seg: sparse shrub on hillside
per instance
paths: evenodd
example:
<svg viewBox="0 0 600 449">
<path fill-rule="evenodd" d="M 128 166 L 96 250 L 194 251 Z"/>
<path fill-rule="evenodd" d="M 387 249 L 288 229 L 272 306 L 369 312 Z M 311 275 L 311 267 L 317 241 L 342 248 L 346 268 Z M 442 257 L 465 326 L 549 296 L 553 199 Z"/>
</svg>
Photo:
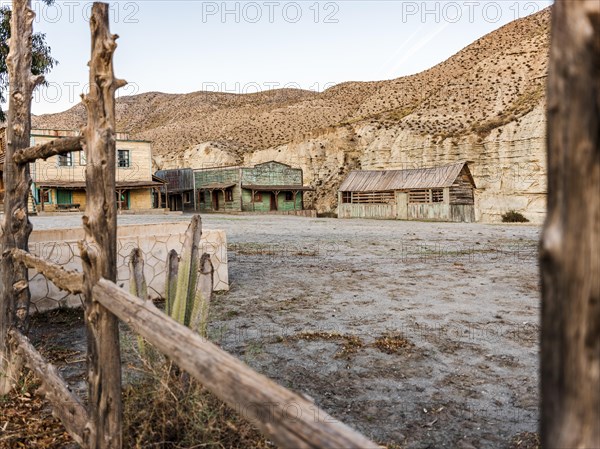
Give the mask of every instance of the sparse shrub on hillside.
<svg viewBox="0 0 600 449">
<path fill-rule="evenodd" d="M 529 220 L 520 213 L 513 210 L 510 210 L 502 215 L 502 222 L 507 223 L 522 223 L 529 222 Z"/>
</svg>

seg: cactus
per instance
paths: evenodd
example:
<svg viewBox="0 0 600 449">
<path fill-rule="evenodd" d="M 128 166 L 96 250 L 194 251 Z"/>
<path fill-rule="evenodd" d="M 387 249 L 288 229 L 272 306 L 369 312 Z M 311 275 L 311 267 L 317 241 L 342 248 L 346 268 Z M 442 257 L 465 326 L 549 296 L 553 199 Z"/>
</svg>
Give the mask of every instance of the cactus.
<svg viewBox="0 0 600 449">
<path fill-rule="evenodd" d="M 129 259 L 130 281 L 130 293 L 144 300 L 148 300 L 147 287 L 144 272 L 144 262 L 140 248 L 134 248 L 131 253 Z M 146 343 L 143 337 L 137 335 L 139 353 L 144 357 L 148 356 L 147 351 Z"/>
<path fill-rule="evenodd" d="M 168 253 L 165 288 L 165 313 L 180 323 L 196 331 L 206 338 L 210 300 L 212 295 L 214 270 L 209 254 L 205 253 L 198 257 L 201 232 L 201 221 L 199 216 L 194 216 L 185 234 L 185 238 L 181 258 L 174 249 Z M 129 262 L 130 270 L 130 293 L 147 300 L 147 286 L 144 276 L 144 263 L 140 248 L 135 248 L 131 253 Z M 144 354 L 146 350 L 144 341 L 139 339 L 140 353 Z"/>
<path fill-rule="evenodd" d="M 214 269 L 209 254 L 204 253 L 200 259 L 199 272 L 198 287 L 196 292 L 194 306 L 192 312 L 191 328 L 197 331 L 203 337 L 207 338 L 207 330 L 209 307 L 213 289 L 213 279 Z"/>
<path fill-rule="evenodd" d="M 196 287 L 198 275 L 198 250 L 201 234 L 201 222 L 199 216 L 194 216 L 185 234 L 184 244 L 178 266 L 177 280 L 175 296 L 172 309 L 171 317 L 180 323 L 189 327 L 192 310 L 196 294 Z"/>
</svg>

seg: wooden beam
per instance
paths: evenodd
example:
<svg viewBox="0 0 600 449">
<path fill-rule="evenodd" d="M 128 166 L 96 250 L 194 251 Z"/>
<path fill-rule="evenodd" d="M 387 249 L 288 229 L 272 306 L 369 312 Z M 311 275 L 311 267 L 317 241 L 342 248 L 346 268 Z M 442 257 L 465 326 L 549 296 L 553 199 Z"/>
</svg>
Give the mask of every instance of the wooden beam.
<svg viewBox="0 0 600 449">
<path fill-rule="evenodd" d="M 111 282 L 102 279 L 95 285 L 93 292 L 95 299 L 112 312 L 179 366 L 200 381 L 205 387 L 243 416 L 254 423 L 281 448 L 337 448 L 358 449 L 379 448 L 379 446 L 332 417 L 305 398 L 281 386 L 253 370 L 242 362 L 191 330 L 167 316 L 152 304 L 128 293 Z"/>
<path fill-rule="evenodd" d="M 68 386 L 62 378 L 55 367 L 51 364 L 47 363 L 26 337 L 16 330 L 12 329 L 9 334 L 11 340 L 17 352 L 21 354 L 27 367 L 34 372 L 36 376 L 42 383 L 42 390 L 46 398 L 52 406 L 53 414 L 59 418 L 68 432 L 79 445 L 83 445 L 86 424 L 88 420 L 88 414 L 80 399 L 70 391 Z"/>
<path fill-rule="evenodd" d="M 83 132 L 87 159 L 86 172 L 86 185 L 87 205 L 83 223 L 85 234 L 84 240 L 79 244 L 84 273 L 85 311 L 88 346 L 89 418 L 85 446 L 92 449 L 120 449 L 122 445 L 122 419 L 121 368 L 118 323 L 117 318 L 93 299 L 92 290 L 99 279 L 104 278 L 115 282 L 117 273 L 116 260 L 117 253 L 115 192 L 116 188 L 115 91 L 127 83 L 114 78 L 112 58 L 116 47 L 116 36 L 109 33 L 109 5 L 105 3 L 94 3 L 90 20 L 92 40 L 92 52 L 89 64 L 90 71 L 89 94 L 82 99 L 87 111 L 88 123 Z"/>
<path fill-rule="evenodd" d="M 34 269 L 51 281 L 59 288 L 72 294 L 78 294 L 83 293 L 83 274 L 79 272 L 67 270 L 58 265 L 52 263 L 19 249 L 11 249 L 10 254 L 16 262 L 23 263 L 26 267 Z"/>
<path fill-rule="evenodd" d="M 33 90 L 44 78 L 40 76 L 32 76 L 31 71 L 32 60 L 31 43 L 33 29 L 32 24 L 36 14 L 30 9 L 30 0 L 14 0 L 12 4 L 10 49 L 6 61 L 9 78 L 9 108 L 7 120 L 6 136 L 7 140 L 4 167 L 4 223 L 1 243 L 4 251 L 16 248 L 28 251 L 28 242 L 32 227 L 28 215 L 28 198 L 30 191 L 31 178 L 28 164 L 16 164 L 12 157 L 21 149 L 29 147 L 31 126 L 31 102 Z M 7 342 L 8 331 L 13 326 L 26 333 L 28 328 L 30 296 L 26 266 L 15 264 L 11 257 L 3 257 L 0 264 L 0 283 L 3 287 L 0 296 L 0 395 L 5 394 L 11 389 L 19 374 L 20 366 L 19 358 L 13 356 Z"/>
<path fill-rule="evenodd" d="M 46 143 L 27 148 L 20 150 L 14 154 L 13 159 L 17 164 L 21 164 L 34 162 L 38 159 L 46 159 L 53 156 L 65 154 L 76 151 L 81 151 L 83 147 L 83 136 L 59 138 Z"/>
<path fill-rule="evenodd" d="M 600 1 L 563 0 L 553 3 L 552 31 L 547 98 L 548 186 L 548 210 L 540 247 L 540 263 L 542 283 L 541 371 L 541 429 L 542 447 L 579 448 L 600 447 L 600 297 L 600 181 Z"/>
</svg>

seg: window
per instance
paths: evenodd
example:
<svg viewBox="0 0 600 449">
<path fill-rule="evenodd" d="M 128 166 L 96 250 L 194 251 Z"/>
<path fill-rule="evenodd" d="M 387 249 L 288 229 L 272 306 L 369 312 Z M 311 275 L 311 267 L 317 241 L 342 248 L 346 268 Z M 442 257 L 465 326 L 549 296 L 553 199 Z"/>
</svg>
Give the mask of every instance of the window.
<svg viewBox="0 0 600 449">
<path fill-rule="evenodd" d="M 444 201 L 443 193 L 443 189 L 432 189 L 432 202 L 435 203 L 440 203 Z"/>
<path fill-rule="evenodd" d="M 79 162 L 81 166 L 83 166 L 87 165 L 87 160 L 86 156 L 85 151 L 80 151 L 79 154 L 80 160 Z"/>
<path fill-rule="evenodd" d="M 73 165 L 73 160 L 72 153 L 70 152 L 68 153 L 63 155 L 59 155 L 58 158 L 58 166 L 65 167 L 69 167 Z"/>
<path fill-rule="evenodd" d="M 231 189 L 227 189 L 226 191 L 225 189 L 225 201 L 228 202 L 233 202 L 233 192 Z"/>
<path fill-rule="evenodd" d="M 293 192 L 289 191 L 291 192 L 285 192 L 285 201 L 290 202 L 294 200 L 294 197 Z"/>
<path fill-rule="evenodd" d="M 363 204 L 393 204 L 395 200 L 394 192 L 342 192 L 342 203 Z"/>
<path fill-rule="evenodd" d="M 262 202 L 262 196 L 261 192 L 255 192 L 253 202 Z"/>
<path fill-rule="evenodd" d="M 204 191 L 200 191 L 199 194 L 199 202 L 201 203 L 205 203 L 206 199 L 205 201 L 205 193 Z"/>
<path fill-rule="evenodd" d="M 184 192 L 184 203 L 188 204 L 189 203 L 191 202 L 191 192 Z"/>
<path fill-rule="evenodd" d="M 413 190 L 409 191 L 409 203 L 429 203 L 430 201 L 429 196 L 430 192 L 429 189 L 422 189 L 420 190 Z"/>
<path fill-rule="evenodd" d="M 128 150 L 118 150 L 118 167 L 121 168 L 129 168 L 130 166 L 130 151 Z"/>
</svg>

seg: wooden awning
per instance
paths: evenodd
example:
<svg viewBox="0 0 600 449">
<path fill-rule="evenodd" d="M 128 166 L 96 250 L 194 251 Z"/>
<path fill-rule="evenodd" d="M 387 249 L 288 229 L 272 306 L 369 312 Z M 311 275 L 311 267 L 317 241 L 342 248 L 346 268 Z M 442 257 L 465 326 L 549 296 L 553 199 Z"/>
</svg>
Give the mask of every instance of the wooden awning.
<svg viewBox="0 0 600 449">
<path fill-rule="evenodd" d="M 222 190 L 230 188 L 235 186 L 237 184 L 233 183 L 213 183 L 211 184 L 207 184 L 202 186 L 198 186 L 197 189 L 200 190 Z"/>
<path fill-rule="evenodd" d="M 35 183 L 36 187 L 41 188 L 57 188 L 69 190 L 81 190 L 86 188 L 86 182 L 79 182 L 41 181 Z M 150 188 L 161 187 L 164 183 L 152 181 L 124 181 L 116 183 L 116 189 L 128 190 L 144 188 Z"/>
<path fill-rule="evenodd" d="M 296 185 L 242 185 L 243 190 L 244 189 L 256 191 L 309 191 L 316 190 L 308 186 Z"/>
</svg>

